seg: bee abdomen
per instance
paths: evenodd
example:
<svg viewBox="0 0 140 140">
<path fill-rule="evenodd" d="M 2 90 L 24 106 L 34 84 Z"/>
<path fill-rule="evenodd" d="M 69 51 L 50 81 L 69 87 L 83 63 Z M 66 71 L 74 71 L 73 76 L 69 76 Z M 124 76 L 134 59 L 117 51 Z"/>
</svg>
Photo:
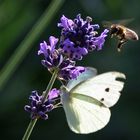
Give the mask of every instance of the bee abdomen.
<svg viewBox="0 0 140 140">
<path fill-rule="evenodd" d="M 130 40 L 139 40 L 139 38 L 137 34 L 135 34 L 137 33 L 130 29 L 127 29 L 125 33 L 126 38 Z"/>
</svg>

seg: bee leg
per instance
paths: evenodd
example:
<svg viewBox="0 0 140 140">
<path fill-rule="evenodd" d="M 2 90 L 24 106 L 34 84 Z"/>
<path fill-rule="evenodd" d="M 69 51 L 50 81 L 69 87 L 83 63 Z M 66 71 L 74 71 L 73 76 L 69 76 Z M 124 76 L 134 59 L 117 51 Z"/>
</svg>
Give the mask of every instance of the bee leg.
<svg viewBox="0 0 140 140">
<path fill-rule="evenodd" d="M 120 40 L 117 47 L 118 52 L 120 52 L 123 45 L 126 41 L 127 40 Z"/>
<path fill-rule="evenodd" d="M 109 34 L 111 35 L 111 39 L 112 38 L 117 35 L 114 33 Z"/>
</svg>

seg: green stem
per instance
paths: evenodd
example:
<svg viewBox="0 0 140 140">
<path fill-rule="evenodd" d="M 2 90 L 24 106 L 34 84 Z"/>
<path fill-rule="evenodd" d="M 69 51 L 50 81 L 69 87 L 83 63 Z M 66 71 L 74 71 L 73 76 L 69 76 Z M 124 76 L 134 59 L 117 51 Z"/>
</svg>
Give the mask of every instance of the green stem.
<svg viewBox="0 0 140 140">
<path fill-rule="evenodd" d="M 45 101 L 50 90 L 51 90 L 54 83 L 57 77 L 58 70 L 55 70 L 51 78 L 51 80 L 50 80 L 48 85 L 46 89 L 43 93 L 43 97 L 44 95 L 43 100 L 42 102 L 44 102 Z M 35 119 L 30 121 L 30 122 L 24 135 L 22 139 L 23 140 L 28 140 L 36 123 L 37 122 L 37 118 Z"/>
<path fill-rule="evenodd" d="M 30 121 L 30 122 L 24 135 L 22 139 L 23 140 L 28 140 L 30 136 L 35 125 L 37 121 L 37 117 L 36 119 Z"/>
<path fill-rule="evenodd" d="M 29 32 L 25 38 L 17 48 L 15 51 L 9 59 L 7 63 L 5 64 L 3 68 L 0 72 L 0 92 L 2 89 L 10 78 L 20 64 L 23 60 L 27 54 L 28 54 L 32 47 L 34 42 L 35 42 L 44 30 L 55 16 L 62 5 L 64 1 L 65 0 L 53 0 L 46 10 L 45 11 L 41 17 L 33 27 L 30 32 Z"/>
<path fill-rule="evenodd" d="M 47 98 L 49 91 L 51 90 L 54 83 L 57 77 L 58 71 L 59 70 L 55 70 L 48 85 L 46 89 L 43 93 L 43 97 L 42 102 L 44 102 Z"/>
</svg>

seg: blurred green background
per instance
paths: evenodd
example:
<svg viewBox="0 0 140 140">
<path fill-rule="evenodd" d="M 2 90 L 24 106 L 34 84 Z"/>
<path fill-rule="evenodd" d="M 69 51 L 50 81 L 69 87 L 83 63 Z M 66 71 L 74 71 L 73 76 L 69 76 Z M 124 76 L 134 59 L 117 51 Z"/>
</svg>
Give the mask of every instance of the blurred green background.
<svg viewBox="0 0 140 140">
<path fill-rule="evenodd" d="M 30 121 L 29 114 L 24 111 L 24 105 L 28 103 L 28 98 L 31 91 L 36 89 L 41 92 L 45 89 L 48 82 L 51 76 L 49 72 L 42 66 L 40 62 L 42 58 L 36 54 L 39 48 L 39 43 L 46 39 L 46 42 L 51 34 L 59 38 L 60 31 L 57 27 L 57 23 L 58 23 L 62 14 L 73 19 L 79 13 L 81 13 L 83 18 L 90 15 L 93 19 L 93 22 L 101 24 L 103 20 L 110 20 L 134 18 L 135 20 L 129 24 L 129 27 L 133 29 L 138 33 L 140 32 L 140 15 L 139 11 L 140 7 L 140 0 L 79 0 L 64 1 L 59 0 L 54 1 L 48 0 L 0 0 L 0 83 L 0 140 L 20 140 L 22 137 Z M 140 140 L 140 42 L 138 41 L 134 42 L 130 41 L 125 45 L 121 53 L 117 53 L 116 46 L 117 40 L 108 38 L 102 51 L 90 53 L 88 56 L 84 57 L 83 61 L 78 63 L 80 65 L 96 67 L 99 73 L 115 70 L 125 73 L 127 78 L 125 86 L 119 101 L 115 106 L 111 108 L 112 116 L 108 125 L 103 129 L 95 133 L 87 135 L 78 135 L 70 131 L 67 124 L 64 112 L 62 108 L 53 111 L 49 114 L 49 118 L 47 121 L 39 120 L 36 125 L 31 137 L 32 140 L 47 140 L 49 139 L 54 140 L 58 139 L 65 140 L 101 140 L 105 139 L 112 140 Z M 24 52 L 22 58 L 12 74 L 6 79 L 4 85 L 2 82 L 3 68 L 11 58 L 17 48 L 25 38 L 32 41 L 28 45 L 28 51 Z M 38 34 L 38 36 L 31 38 L 29 33 L 32 28 L 41 17 L 46 9 L 48 16 L 43 20 L 47 22 L 42 30 L 36 26 L 32 29 L 37 31 L 34 35 Z M 51 10 L 49 6 L 56 2 L 60 2 L 59 6 L 55 5 Z M 60 83 L 56 82 L 54 86 L 59 88 Z M 17 62 L 20 58 L 20 54 L 15 59 Z M 9 66 L 7 70 L 11 71 Z M 15 66 L 12 63 L 11 66 Z"/>
</svg>

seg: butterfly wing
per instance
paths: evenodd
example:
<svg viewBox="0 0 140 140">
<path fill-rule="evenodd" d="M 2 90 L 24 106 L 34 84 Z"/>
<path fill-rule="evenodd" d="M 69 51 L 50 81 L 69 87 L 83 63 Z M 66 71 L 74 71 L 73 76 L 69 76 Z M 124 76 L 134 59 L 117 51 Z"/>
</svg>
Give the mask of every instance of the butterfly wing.
<svg viewBox="0 0 140 140">
<path fill-rule="evenodd" d="M 91 133 L 97 131 L 101 129 L 109 122 L 110 116 L 110 110 L 98 101 L 92 98 L 87 96 L 74 93 L 63 93 L 61 97 L 62 103 L 65 111 L 68 124 L 71 130 L 75 132 L 76 133 L 86 134 Z"/>
<path fill-rule="evenodd" d="M 86 67 L 84 72 L 79 75 L 76 79 L 72 80 L 69 81 L 67 85 L 67 88 L 70 90 L 74 87 L 81 82 L 86 80 L 97 75 L 97 70 L 94 68 L 90 67 Z"/>
<path fill-rule="evenodd" d="M 118 100 L 120 96 L 120 92 L 123 88 L 124 84 L 123 82 L 117 80 L 117 78 L 121 78 L 125 79 L 125 75 L 121 73 L 117 72 L 108 72 L 89 79 L 80 83 L 73 88 L 70 92 L 72 93 L 76 93 L 81 95 L 85 95 L 93 98 L 99 101 L 105 105 L 106 107 L 110 107 L 114 105 Z"/>
</svg>

